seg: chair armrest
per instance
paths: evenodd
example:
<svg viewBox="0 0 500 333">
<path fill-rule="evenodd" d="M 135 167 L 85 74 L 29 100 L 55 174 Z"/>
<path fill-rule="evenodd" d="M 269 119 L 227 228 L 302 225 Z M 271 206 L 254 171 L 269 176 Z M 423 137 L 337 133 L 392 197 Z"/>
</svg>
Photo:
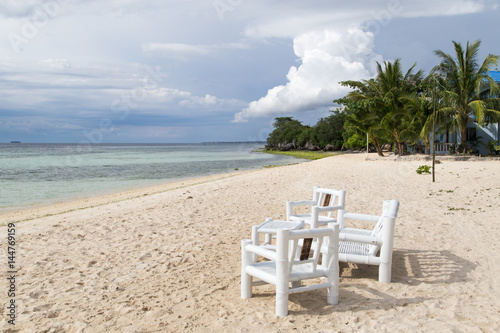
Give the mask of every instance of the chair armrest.
<svg viewBox="0 0 500 333">
<path fill-rule="evenodd" d="M 378 220 L 382 217 L 380 216 L 373 215 L 354 213 L 345 213 L 344 215 L 344 219 L 358 220 L 361 221 L 378 222 Z"/>
<path fill-rule="evenodd" d="M 339 205 L 335 205 L 337 206 L 318 206 L 318 212 L 333 211 L 343 209 L 343 207 Z"/>
<path fill-rule="evenodd" d="M 339 240 L 342 241 L 359 243 L 366 244 L 381 246 L 382 246 L 383 242 L 382 238 L 380 238 L 372 236 L 368 236 L 351 234 L 347 234 L 340 232 L 339 236 Z"/>
<path fill-rule="evenodd" d="M 244 250 L 250 253 L 253 253 L 263 257 L 269 260 L 276 261 L 276 252 L 274 251 L 269 250 L 261 246 L 250 244 L 249 244 L 244 247 Z"/>
</svg>

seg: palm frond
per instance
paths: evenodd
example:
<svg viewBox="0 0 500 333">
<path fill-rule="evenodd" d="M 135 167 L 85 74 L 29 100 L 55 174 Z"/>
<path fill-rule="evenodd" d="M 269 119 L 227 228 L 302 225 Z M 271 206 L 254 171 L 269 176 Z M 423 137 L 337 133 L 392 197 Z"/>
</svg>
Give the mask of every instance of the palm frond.
<svg viewBox="0 0 500 333">
<path fill-rule="evenodd" d="M 486 107 L 484 102 L 480 100 L 476 100 L 469 103 L 469 107 L 470 107 L 475 117 L 476 121 L 479 125 L 483 125 L 484 124 L 486 120 L 485 115 Z"/>
</svg>

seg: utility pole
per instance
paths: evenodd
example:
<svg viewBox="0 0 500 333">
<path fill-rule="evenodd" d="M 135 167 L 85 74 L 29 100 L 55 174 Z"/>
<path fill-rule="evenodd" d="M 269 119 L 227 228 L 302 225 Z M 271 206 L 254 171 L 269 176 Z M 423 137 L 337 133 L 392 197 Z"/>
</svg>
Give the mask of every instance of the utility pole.
<svg viewBox="0 0 500 333">
<path fill-rule="evenodd" d="M 369 144 L 368 141 L 369 143 L 369 138 L 368 133 L 367 131 L 367 154 L 369 154 Z"/>
<path fill-rule="evenodd" d="M 434 75 L 433 80 L 433 120 L 432 141 L 432 148 L 433 152 L 432 165 L 432 182 L 435 182 L 435 136 L 436 108 L 436 94 L 437 96 L 436 89 L 436 78 Z"/>
</svg>

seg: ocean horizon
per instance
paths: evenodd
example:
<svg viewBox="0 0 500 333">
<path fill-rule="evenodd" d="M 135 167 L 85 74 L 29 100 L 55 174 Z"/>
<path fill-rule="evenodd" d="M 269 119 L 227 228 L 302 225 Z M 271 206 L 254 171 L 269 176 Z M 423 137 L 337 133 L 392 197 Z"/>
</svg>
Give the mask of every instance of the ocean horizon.
<svg viewBox="0 0 500 333">
<path fill-rule="evenodd" d="M 118 143 L 86 144 L 60 143 L 0 143 L 0 211 L 9 211 L 90 197 L 150 186 L 158 185 L 185 179 L 252 169 L 258 169 L 268 165 L 280 165 L 304 161 L 294 157 L 262 153 L 255 150 L 264 147 L 265 142 L 205 142 L 201 143 L 169 143 L 165 144 L 155 143 Z"/>
</svg>

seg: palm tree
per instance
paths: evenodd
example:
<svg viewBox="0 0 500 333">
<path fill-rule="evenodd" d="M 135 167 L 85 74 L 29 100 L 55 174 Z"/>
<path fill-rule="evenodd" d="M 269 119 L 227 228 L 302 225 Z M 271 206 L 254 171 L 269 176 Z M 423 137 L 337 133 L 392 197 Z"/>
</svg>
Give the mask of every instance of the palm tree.
<svg viewBox="0 0 500 333">
<path fill-rule="evenodd" d="M 433 121 L 432 116 L 432 102 L 424 92 L 423 94 L 414 94 L 410 96 L 401 98 L 405 105 L 405 109 L 410 117 L 410 122 L 404 133 L 406 138 L 412 141 L 416 141 L 417 139 L 421 139 L 425 146 L 425 151 L 429 154 L 431 141 L 429 134 L 432 130 L 432 125 Z"/>
<path fill-rule="evenodd" d="M 412 122 L 411 115 L 405 110 L 403 98 L 419 90 L 419 86 L 423 79 L 423 73 L 421 70 L 414 74 L 415 63 L 404 75 L 401 64 L 400 59 L 396 59 L 393 63 L 389 62 L 384 62 L 383 66 L 377 62 L 378 70 L 378 76 L 374 79 L 359 81 L 350 81 L 340 82 L 344 85 L 356 89 L 348 94 L 346 98 L 353 101 L 362 102 L 364 107 L 364 112 L 368 112 L 366 116 L 356 118 L 364 118 L 369 117 L 369 125 L 365 120 L 364 124 L 367 129 L 368 134 L 374 136 L 380 140 L 383 136 L 387 136 L 391 137 L 394 144 L 394 149 L 396 154 L 402 154 L 405 140 L 408 136 L 408 128 Z"/>
<path fill-rule="evenodd" d="M 387 62 L 384 63 L 384 68 L 378 63 L 378 72 L 377 81 L 379 85 L 382 100 L 386 109 L 386 114 L 381 123 L 392 136 L 396 154 L 402 154 L 405 140 L 410 138 L 414 123 L 412 116 L 405 108 L 405 97 L 417 92 L 423 79 L 423 71 L 413 72 L 415 64 L 404 74 L 401 66 L 400 59 L 396 59 L 393 63 Z"/>
<path fill-rule="evenodd" d="M 477 59 L 481 42 L 479 40 L 472 43 L 467 42 L 465 51 L 460 43 L 453 41 L 455 52 L 455 58 L 448 54 L 436 49 L 435 54 L 441 58 L 441 63 L 431 71 L 438 76 L 438 80 L 445 91 L 442 102 L 445 106 L 437 111 L 440 118 L 449 118 L 452 126 L 460 131 L 462 144 L 466 149 L 467 131 L 467 124 L 471 118 L 479 125 L 483 125 L 500 116 L 500 98 L 481 98 L 480 95 L 481 90 L 485 85 L 489 85 L 490 92 L 490 96 L 495 96 L 499 91 L 499 87 L 488 74 L 491 68 L 498 63 L 500 56 L 489 54 L 480 67 L 478 63 Z"/>
</svg>

